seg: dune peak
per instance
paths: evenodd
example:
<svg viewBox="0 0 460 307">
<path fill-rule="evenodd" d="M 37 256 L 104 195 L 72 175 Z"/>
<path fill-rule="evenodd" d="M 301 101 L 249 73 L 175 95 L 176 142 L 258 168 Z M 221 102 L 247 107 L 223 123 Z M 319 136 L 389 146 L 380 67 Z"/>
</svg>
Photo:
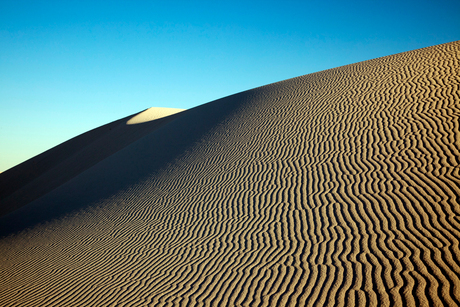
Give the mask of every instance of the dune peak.
<svg viewBox="0 0 460 307">
<path fill-rule="evenodd" d="M 132 125 L 139 124 L 155 120 L 164 117 L 184 111 L 185 109 L 174 108 L 152 107 L 140 113 L 129 119 L 126 123 L 128 125 Z"/>
</svg>

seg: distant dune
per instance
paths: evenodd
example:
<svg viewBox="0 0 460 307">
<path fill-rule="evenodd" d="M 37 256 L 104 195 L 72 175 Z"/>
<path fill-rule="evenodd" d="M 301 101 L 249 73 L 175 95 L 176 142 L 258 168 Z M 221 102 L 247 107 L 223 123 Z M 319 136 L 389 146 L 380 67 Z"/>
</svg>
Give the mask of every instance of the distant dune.
<svg viewBox="0 0 460 307">
<path fill-rule="evenodd" d="M 336 68 L 275 83 L 233 95 L 181 112 L 151 109 L 92 130 L 0 174 L 0 275 L 0 306 L 362 306 L 460 306 L 460 42 L 454 42 Z"/>
<path fill-rule="evenodd" d="M 0 215 L 12 212 L 58 187 L 67 181 L 111 155 L 161 126 L 175 117 L 165 117 L 183 111 L 182 109 L 162 108 L 151 108 L 135 115 L 127 117 L 103 126 L 78 136 L 31 159 L 7 171 L 4 175 L 0 176 Z M 146 123 L 140 126 L 134 124 Z"/>
</svg>

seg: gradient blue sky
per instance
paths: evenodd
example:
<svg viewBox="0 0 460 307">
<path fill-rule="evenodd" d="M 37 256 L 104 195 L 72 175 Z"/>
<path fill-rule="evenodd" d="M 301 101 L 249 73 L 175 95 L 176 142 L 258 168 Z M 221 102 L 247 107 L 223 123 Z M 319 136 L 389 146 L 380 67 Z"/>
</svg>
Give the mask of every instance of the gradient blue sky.
<svg viewBox="0 0 460 307">
<path fill-rule="evenodd" d="M 189 108 L 248 89 L 289 78 L 360 61 L 453 41 L 460 39 L 460 1 L 439 0 L 431 1 L 179 1 L 0 1 L 0 172 L 81 133 L 109 122 L 153 106 Z"/>
</svg>

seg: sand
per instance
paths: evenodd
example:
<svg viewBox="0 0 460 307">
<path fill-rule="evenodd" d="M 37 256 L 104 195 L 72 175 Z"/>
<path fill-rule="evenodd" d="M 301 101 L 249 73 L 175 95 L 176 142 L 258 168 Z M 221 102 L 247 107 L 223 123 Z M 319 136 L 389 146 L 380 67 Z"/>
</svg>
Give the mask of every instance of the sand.
<svg viewBox="0 0 460 307">
<path fill-rule="evenodd" d="M 157 119 L 161 118 L 184 111 L 184 109 L 171 108 L 153 107 L 152 107 L 136 115 L 129 119 L 126 123 L 127 125 L 131 125 L 149 122 Z"/>
<path fill-rule="evenodd" d="M 9 170 L 0 176 L 0 216 L 13 211 L 25 205 L 58 187 L 77 175 L 142 137 L 159 128 L 174 118 L 173 114 L 183 111 L 182 109 L 164 108 L 151 108 L 146 110 L 100 127 L 78 136 L 31 159 Z M 134 125 L 139 123 L 147 123 L 142 125 Z"/>
<path fill-rule="evenodd" d="M 353 64 L 283 81 L 229 96 L 165 118 L 126 126 L 127 118 L 109 125 L 123 125 L 123 129 L 147 127 L 143 131 L 80 170 L 67 166 L 75 174 L 49 189 L 46 171 L 27 181 L 28 168 L 19 166 L 1 174 L 0 179 L 15 171 L 16 192 L 35 181 L 43 189 L 38 197 L 15 208 L 0 198 L 2 208 L 0 250 L 0 306 L 356 306 L 449 306 L 460 305 L 460 63 L 460 41 Z M 105 147 L 94 131 L 83 142 L 95 152 Z M 63 157 L 73 157 L 79 149 L 78 143 L 60 150 Z"/>
</svg>

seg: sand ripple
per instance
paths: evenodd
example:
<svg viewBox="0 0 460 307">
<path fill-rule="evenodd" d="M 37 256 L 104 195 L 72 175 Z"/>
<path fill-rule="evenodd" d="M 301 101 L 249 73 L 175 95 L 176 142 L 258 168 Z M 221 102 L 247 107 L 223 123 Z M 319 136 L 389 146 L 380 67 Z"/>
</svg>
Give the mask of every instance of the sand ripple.
<svg viewBox="0 0 460 307">
<path fill-rule="evenodd" d="M 231 105 L 229 111 L 162 169 L 83 210 L 0 240 L 0 306 L 209 306 L 226 305 L 277 306 L 352 306 L 356 305 L 409 306 L 460 306 L 460 86 L 459 41 L 328 70 L 261 87 L 216 101 L 188 111 L 169 125 L 173 127 L 198 113 L 213 119 L 214 109 Z M 137 156 L 126 149 L 103 163 L 128 163 Z M 46 199 L 65 202 L 58 189 L 49 194 Z M 135 146 L 148 142 L 143 137 Z M 68 184 L 81 184 L 75 180 Z"/>
</svg>

